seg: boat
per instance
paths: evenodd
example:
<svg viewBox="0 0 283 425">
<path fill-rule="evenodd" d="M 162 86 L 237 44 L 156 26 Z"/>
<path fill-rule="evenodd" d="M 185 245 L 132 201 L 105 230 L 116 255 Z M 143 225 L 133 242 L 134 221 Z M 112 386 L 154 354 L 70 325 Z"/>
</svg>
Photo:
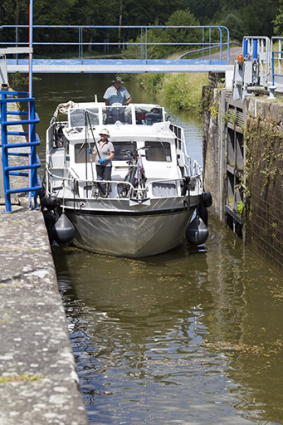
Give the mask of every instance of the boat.
<svg viewBox="0 0 283 425">
<path fill-rule="evenodd" d="M 109 106 L 97 101 L 92 102 L 78 103 L 71 101 L 57 106 L 46 133 L 46 152 L 45 193 L 41 201 L 43 210 L 49 213 L 53 221 L 51 233 L 57 242 L 65 243 L 71 241 L 77 247 L 97 253 L 134 258 L 151 256 L 168 251 L 188 241 L 196 245 L 204 243 L 208 234 L 206 223 L 206 208 L 211 205 L 211 195 L 203 189 L 203 170 L 199 163 L 191 158 L 187 152 L 183 128 L 173 123 L 163 107 L 157 104 L 131 103 L 125 106 L 117 104 Z M 91 152 L 100 138 L 99 134 L 103 128 L 107 128 L 116 152 L 112 162 L 112 173 L 111 180 L 102 182 L 97 176 L 95 163 Z M 107 191 L 102 192 L 102 184 Z"/>
</svg>

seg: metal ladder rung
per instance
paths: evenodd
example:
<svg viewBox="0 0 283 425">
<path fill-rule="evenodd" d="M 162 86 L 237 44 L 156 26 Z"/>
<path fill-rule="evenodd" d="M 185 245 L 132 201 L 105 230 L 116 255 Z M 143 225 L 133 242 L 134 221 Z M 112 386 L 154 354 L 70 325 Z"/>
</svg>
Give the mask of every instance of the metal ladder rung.
<svg viewBox="0 0 283 425">
<path fill-rule="evenodd" d="M 7 172 L 17 170 L 32 169 L 39 168 L 41 164 L 40 163 L 36 163 L 36 164 L 25 165 L 19 166 L 13 166 L 5 167 L 5 172 Z"/>
<path fill-rule="evenodd" d="M 7 135 L 15 135 L 24 136 L 28 136 L 28 132 L 14 131 L 7 131 Z"/>
<path fill-rule="evenodd" d="M 3 120 L 2 125 L 17 125 L 30 124 L 34 124 L 39 123 L 39 119 L 35 119 L 33 120 L 29 120 L 13 121 L 4 121 Z"/>
<path fill-rule="evenodd" d="M 1 102 L 4 103 L 10 103 L 27 102 L 34 102 L 34 98 L 8 98 L 4 99 L 1 99 Z M 14 93 L 12 92 L 6 92 L 1 91 L 2 94 L 6 94 L 10 95 Z M 21 94 L 24 95 L 27 93 L 21 93 L 17 92 L 21 95 Z"/>
<path fill-rule="evenodd" d="M 10 144 L 3 147 L 6 149 L 15 148 L 19 147 L 23 147 L 36 146 L 40 144 L 40 142 L 22 142 L 24 143 Z"/>
<path fill-rule="evenodd" d="M 28 177 L 29 175 L 28 173 L 16 172 L 11 171 L 10 170 L 9 175 L 17 176 Z"/>
<path fill-rule="evenodd" d="M 8 110 L 7 115 L 18 115 L 16 116 L 21 115 L 28 116 L 28 112 L 22 111 L 23 112 L 19 111 L 9 111 Z"/>
<path fill-rule="evenodd" d="M 13 193 L 28 192 L 33 191 L 37 191 L 41 189 L 42 188 L 41 185 L 39 186 L 30 187 L 24 188 L 20 188 L 7 190 L 6 193 L 10 193 L 9 194 Z"/>
<path fill-rule="evenodd" d="M 14 156 L 18 156 L 27 157 L 31 154 L 28 153 L 22 153 L 16 152 L 18 153 L 8 152 L 8 155 Z"/>
</svg>

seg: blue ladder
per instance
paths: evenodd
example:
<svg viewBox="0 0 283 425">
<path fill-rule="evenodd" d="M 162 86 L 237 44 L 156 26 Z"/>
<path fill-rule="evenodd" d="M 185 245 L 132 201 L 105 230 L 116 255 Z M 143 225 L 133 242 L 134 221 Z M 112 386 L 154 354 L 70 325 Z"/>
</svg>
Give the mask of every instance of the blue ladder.
<svg viewBox="0 0 283 425">
<path fill-rule="evenodd" d="M 2 150 L 3 178 L 6 213 L 12 213 L 11 198 L 11 194 L 15 193 L 26 192 L 30 192 L 29 201 L 29 208 L 33 208 L 38 209 L 39 207 L 37 200 L 37 191 L 41 189 L 41 185 L 37 170 L 41 165 L 38 155 L 36 153 L 36 148 L 40 143 L 39 137 L 35 132 L 35 124 L 39 122 L 39 118 L 35 112 L 35 99 L 29 96 L 28 92 L 22 92 L 0 91 L 1 97 L 0 101 L 1 105 L 1 128 Z M 28 187 L 12 189 L 10 189 L 10 175 L 29 177 Z M 15 166 L 9 166 L 9 155 L 29 157 L 29 163 L 25 165 Z M 28 112 L 14 111 L 7 111 L 7 103 L 27 103 Z M 8 135 L 21 136 L 27 136 L 29 141 L 21 143 L 13 143 L 8 144 Z M 28 131 L 14 131 L 8 130 L 8 127 L 17 125 L 28 125 Z M 9 151 L 21 147 L 30 147 L 30 153 L 12 152 Z M 7 115 L 23 116 L 28 118 L 21 120 L 14 120 L 8 121 Z M 23 170 L 28 170 L 28 172 L 23 172 Z"/>
</svg>

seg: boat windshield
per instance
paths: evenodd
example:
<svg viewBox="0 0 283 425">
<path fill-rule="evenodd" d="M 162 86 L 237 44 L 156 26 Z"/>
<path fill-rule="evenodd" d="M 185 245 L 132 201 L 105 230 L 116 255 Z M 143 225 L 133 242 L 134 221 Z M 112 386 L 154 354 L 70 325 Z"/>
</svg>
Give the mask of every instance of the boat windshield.
<svg viewBox="0 0 283 425">
<path fill-rule="evenodd" d="M 152 125 L 155 123 L 164 121 L 163 120 L 163 112 L 161 107 L 154 107 L 138 106 L 136 104 L 135 109 L 136 124 L 141 125 Z"/>
<path fill-rule="evenodd" d="M 132 119 L 132 108 L 129 106 L 124 106 L 117 104 L 118 105 L 113 104 L 112 106 L 107 106 L 102 110 L 103 120 L 103 124 L 107 125 L 110 124 L 114 124 L 118 121 L 124 124 L 133 124 Z"/>
<path fill-rule="evenodd" d="M 131 105 L 123 106 L 119 104 L 110 106 L 105 106 L 102 111 L 104 125 L 113 124 L 117 122 L 121 122 L 123 124 L 134 124 L 133 112 L 135 116 L 135 123 L 138 125 L 153 125 L 154 123 L 163 122 L 163 109 L 160 107 L 152 107 L 152 105 L 133 105 L 134 107 L 133 109 Z"/>
<path fill-rule="evenodd" d="M 100 124 L 99 123 L 99 113 L 98 108 L 89 109 L 81 108 L 76 108 L 74 109 L 70 109 L 69 112 L 69 126 L 72 127 L 83 127 L 83 126 L 91 124 L 92 126 Z"/>
</svg>

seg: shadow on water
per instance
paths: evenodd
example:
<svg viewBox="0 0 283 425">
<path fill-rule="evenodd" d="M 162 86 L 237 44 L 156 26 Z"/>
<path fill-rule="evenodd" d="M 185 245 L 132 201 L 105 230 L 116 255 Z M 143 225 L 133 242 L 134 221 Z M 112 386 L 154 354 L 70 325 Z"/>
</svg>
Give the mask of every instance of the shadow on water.
<svg viewBox="0 0 283 425">
<path fill-rule="evenodd" d="M 283 310 L 282 278 L 269 268 L 257 257 L 243 247 L 242 242 L 214 218 L 210 217 L 210 237 L 203 248 L 183 247 L 165 254 L 145 259 L 135 260 L 97 255 L 69 247 L 53 249 L 59 284 L 63 299 L 82 392 L 91 424 L 182 424 L 283 424 L 282 352 Z M 96 93 L 101 101 L 104 90 L 114 78 L 110 75 L 41 75 L 41 80 L 33 84 L 37 110 L 41 120 L 37 130 L 42 141 L 40 156 L 43 164 L 45 130 L 58 103 L 69 101 L 90 101 Z M 185 130 L 190 155 L 202 163 L 202 122 L 171 110 L 169 105 L 168 111 Z M 151 93 L 139 90 L 130 80 L 126 85 L 136 102 L 155 102 Z"/>
</svg>

